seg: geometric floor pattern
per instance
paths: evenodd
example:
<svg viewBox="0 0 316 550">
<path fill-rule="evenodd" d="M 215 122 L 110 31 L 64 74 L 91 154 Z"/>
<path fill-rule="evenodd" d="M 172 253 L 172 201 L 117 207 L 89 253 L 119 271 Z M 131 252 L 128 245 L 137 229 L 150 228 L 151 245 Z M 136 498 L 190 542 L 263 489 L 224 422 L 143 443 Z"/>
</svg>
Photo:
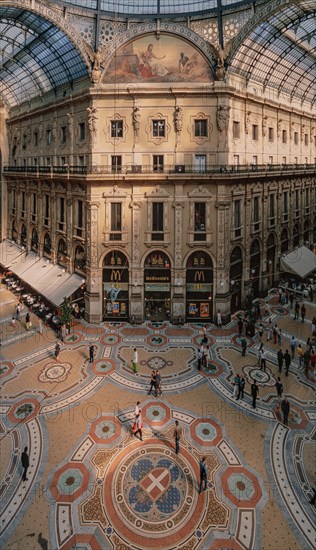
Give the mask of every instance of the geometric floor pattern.
<svg viewBox="0 0 316 550">
<path fill-rule="evenodd" d="M 0 428 L 1 436 L 0 531 L 1 549 L 134 549 L 278 549 L 281 545 L 292 550 L 315 548 L 315 508 L 310 502 L 315 484 L 316 415 L 315 406 L 315 373 L 299 371 L 297 357 L 292 361 L 288 376 L 278 370 L 276 353 L 280 347 L 262 336 L 267 356 L 266 371 L 258 367 L 259 336 L 247 339 L 247 355 L 242 357 L 236 319 L 221 330 L 210 324 L 206 329 L 212 358 L 206 369 L 197 370 L 197 354 L 203 331 L 200 325 L 171 326 L 168 322 L 135 326 L 123 323 L 104 324 L 95 327 L 84 322 L 76 323 L 62 345 L 58 361 L 54 360 L 55 334 L 48 328 L 42 336 L 38 333 L 36 316 L 31 312 L 33 328 L 27 333 L 24 324 L 25 309 L 19 323 L 13 328 L 10 323 L 16 302 L 15 297 L 1 284 L 0 307 L 2 343 L 0 350 L 1 409 Z M 282 328 L 282 348 L 287 350 L 292 334 L 305 346 L 311 331 L 310 319 L 316 314 L 316 303 L 306 303 L 307 314 L 305 323 L 297 322 L 288 306 L 279 307 L 276 294 L 271 292 L 262 304 L 262 324 L 266 329 L 269 319 Z M 291 406 L 288 426 L 284 426 L 275 387 L 279 375 Z M 135 402 L 140 400 L 144 425 L 142 442 L 132 435 Z M 152 369 L 159 369 L 162 380 L 162 396 L 148 395 Z M 199 494 L 199 461 L 205 455 L 208 469 L 207 490 Z M 245 376 L 245 398 L 236 400 L 233 383 L 236 373 Z M 26 481 L 22 481 L 21 451 L 26 445 L 31 462 Z M 173 434 L 176 419 L 181 428 L 180 454 L 175 453 Z M 257 407 L 253 410 L 250 387 L 255 379 L 259 388 Z M 139 371 L 136 375 L 130 366 L 134 347 L 139 351 Z M 94 363 L 88 363 L 88 349 L 92 342 L 95 347 Z"/>
</svg>

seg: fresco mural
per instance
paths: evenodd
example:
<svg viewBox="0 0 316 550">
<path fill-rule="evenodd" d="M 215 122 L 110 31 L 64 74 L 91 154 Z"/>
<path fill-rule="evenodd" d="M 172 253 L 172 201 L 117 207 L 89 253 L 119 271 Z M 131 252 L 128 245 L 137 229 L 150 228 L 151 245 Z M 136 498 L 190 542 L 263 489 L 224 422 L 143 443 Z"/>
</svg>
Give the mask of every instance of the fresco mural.
<svg viewBox="0 0 316 550">
<path fill-rule="evenodd" d="M 131 82 L 135 81 L 152 82 L 169 82 L 200 81 L 202 82 L 214 80 L 210 67 L 204 57 L 193 47 L 185 41 L 177 38 L 173 36 L 161 35 L 159 40 L 153 35 L 148 35 L 137 39 L 119 48 L 116 54 L 111 61 L 103 77 L 103 82 Z"/>
</svg>

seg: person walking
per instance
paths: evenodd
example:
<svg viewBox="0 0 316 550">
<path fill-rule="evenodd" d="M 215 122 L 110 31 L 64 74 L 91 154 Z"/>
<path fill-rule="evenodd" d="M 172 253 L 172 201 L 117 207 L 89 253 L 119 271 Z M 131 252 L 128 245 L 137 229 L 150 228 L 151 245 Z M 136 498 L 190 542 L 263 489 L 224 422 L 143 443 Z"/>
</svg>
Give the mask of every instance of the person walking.
<svg viewBox="0 0 316 550">
<path fill-rule="evenodd" d="M 179 423 L 177 419 L 175 422 L 174 434 L 173 434 L 175 442 L 175 451 L 178 455 L 180 450 L 179 445 L 182 433 L 182 431 L 179 425 Z"/>
<path fill-rule="evenodd" d="M 291 359 L 294 360 L 295 356 L 296 346 L 297 348 L 297 342 L 294 336 L 292 336 L 291 339 L 290 343 L 291 351 Z"/>
<path fill-rule="evenodd" d="M 284 354 L 284 358 L 285 368 L 286 376 L 288 376 L 289 369 L 291 362 L 291 357 L 287 349 L 286 352 Z"/>
<path fill-rule="evenodd" d="M 282 331 L 280 327 L 279 327 L 277 331 L 277 342 L 279 346 L 281 346 L 282 340 Z"/>
<path fill-rule="evenodd" d="M 291 310 L 293 306 L 294 296 L 293 292 L 290 292 L 289 296 L 290 308 Z"/>
<path fill-rule="evenodd" d="M 161 380 L 161 376 L 159 370 L 156 370 L 155 387 L 155 396 L 158 397 L 158 392 L 160 396 L 162 395 Z"/>
<path fill-rule="evenodd" d="M 268 323 L 267 330 L 267 336 L 266 340 L 269 341 L 271 340 L 272 336 L 272 322 L 270 318 Z"/>
<path fill-rule="evenodd" d="M 262 365 L 261 364 L 261 356 L 263 348 L 263 343 L 261 343 L 258 350 L 258 366 Z"/>
<path fill-rule="evenodd" d="M 259 341 L 262 342 L 263 332 L 264 332 L 264 328 L 262 324 L 263 323 L 259 323 L 258 332 L 259 337 Z"/>
<path fill-rule="evenodd" d="M 140 408 L 140 401 L 137 401 L 135 408 L 134 415 L 135 413 L 135 422 L 137 417 L 139 414 L 141 409 Z"/>
<path fill-rule="evenodd" d="M 218 328 L 222 328 L 222 317 L 221 312 L 218 308 L 217 315 L 217 324 Z"/>
<path fill-rule="evenodd" d="M 43 324 L 42 319 L 39 319 L 38 330 L 40 335 L 42 336 L 43 334 Z"/>
<path fill-rule="evenodd" d="M 240 374 L 236 374 L 234 380 L 233 387 L 234 385 L 233 392 L 233 397 L 237 397 L 239 389 Z"/>
<path fill-rule="evenodd" d="M 155 390 L 156 382 L 156 372 L 157 371 L 153 370 L 151 375 L 150 386 L 148 394 L 149 396 L 152 392 L 154 388 Z"/>
<path fill-rule="evenodd" d="M 278 328 L 277 324 L 276 323 L 273 327 L 273 342 L 276 346 L 277 342 Z"/>
<path fill-rule="evenodd" d="M 280 398 L 282 398 L 283 390 L 283 385 L 279 376 L 275 385 L 277 393 L 277 396 Z"/>
<path fill-rule="evenodd" d="M 242 356 L 245 356 L 247 349 L 247 341 L 245 337 L 242 337 L 241 340 Z"/>
<path fill-rule="evenodd" d="M 202 343 L 198 351 L 198 370 L 202 370 L 201 369 L 203 363 L 204 353 L 204 347 Z"/>
<path fill-rule="evenodd" d="M 296 300 L 294 308 L 294 320 L 299 319 L 300 306 L 298 301 Z"/>
<path fill-rule="evenodd" d="M 95 346 L 90 343 L 89 350 L 89 363 L 93 363 L 94 359 Z"/>
<path fill-rule="evenodd" d="M 281 349 L 277 352 L 277 356 L 279 372 L 280 374 L 282 371 L 283 364 L 284 360 L 284 355 L 282 349 Z"/>
<path fill-rule="evenodd" d="M 241 376 L 239 380 L 238 390 L 237 399 L 238 400 L 240 398 L 244 399 L 244 394 L 245 380 L 243 376 Z"/>
<path fill-rule="evenodd" d="M 242 319 L 239 318 L 237 325 L 238 327 L 238 331 L 239 337 L 241 337 L 243 329 L 243 323 Z"/>
<path fill-rule="evenodd" d="M 136 348 L 134 348 L 134 351 L 132 361 L 133 372 L 136 374 L 138 373 L 138 353 Z"/>
<path fill-rule="evenodd" d="M 199 463 L 200 467 L 200 478 L 199 493 L 201 494 L 203 489 L 205 491 L 207 488 L 207 477 L 208 471 L 207 473 L 206 456 L 202 457 L 202 458 Z"/>
<path fill-rule="evenodd" d="M 306 308 L 304 304 L 304 302 L 301 307 L 301 315 L 302 323 L 304 323 L 304 321 L 306 313 Z"/>
<path fill-rule="evenodd" d="M 16 319 L 19 320 L 20 320 L 21 307 L 19 302 L 16 307 Z"/>
<path fill-rule="evenodd" d="M 288 424 L 288 418 L 290 410 L 290 405 L 288 399 L 285 397 L 282 402 L 281 404 L 281 408 L 283 415 L 283 422 L 286 427 Z"/>
<path fill-rule="evenodd" d="M 264 349 L 262 347 L 261 354 L 261 359 L 260 366 L 260 370 L 264 370 L 265 373 L 266 371 L 266 353 Z"/>
<path fill-rule="evenodd" d="M 142 420 L 141 409 L 139 409 L 139 412 L 137 416 L 136 417 L 134 425 L 135 429 L 134 430 L 134 435 L 136 438 L 138 433 L 140 441 L 143 441 L 142 435 L 142 431 L 143 425 Z"/>
<path fill-rule="evenodd" d="M 257 408 L 256 407 L 256 403 L 257 397 L 259 393 L 259 389 L 255 380 L 251 386 L 252 404 L 253 409 Z"/>
<path fill-rule="evenodd" d="M 26 477 L 28 468 L 29 468 L 29 457 L 27 451 L 28 451 L 28 447 L 26 446 L 24 449 L 24 450 L 21 455 L 21 461 L 23 469 L 23 473 L 22 478 L 23 481 L 28 481 L 28 478 Z"/>
<path fill-rule="evenodd" d="M 28 331 L 31 326 L 30 315 L 28 311 L 26 314 L 25 320 L 26 324 L 26 330 Z"/>
<path fill-rule="evenodd" d="M 58 361 L 60 352 L 60 345 L 58 341 L 55 346 L 55 352 L 54 350 L 55 360 Z"/>
<path fill-rule="evenodd" d="M 302 367 L 302 361 L 304 352 L 301 344 L 299 343 L 298 343 L 296 348 L 296 352 L 298 360 L 298 369 L 300 370 Z"/>
</svg>

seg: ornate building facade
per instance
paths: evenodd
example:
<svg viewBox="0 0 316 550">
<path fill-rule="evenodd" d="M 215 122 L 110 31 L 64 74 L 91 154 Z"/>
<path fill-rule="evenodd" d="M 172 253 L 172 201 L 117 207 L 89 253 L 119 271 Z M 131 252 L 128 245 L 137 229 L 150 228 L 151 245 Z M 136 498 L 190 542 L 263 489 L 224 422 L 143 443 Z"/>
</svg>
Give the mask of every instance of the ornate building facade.
<svg viewBox="0 0 316 550">
<path fill-rule="evenodd" d="M 160 320 L 210 322 L 219 308 L 225 320 L 243 306 L 247 298 L 256 296 L 272 287 L 280 279 L 280 256 L 304 244 L 310 247 L 316 242 L 316 137 L 315 106 L 305 89 L 303 97 L 290 92 L 283 77 L 284 89 L 242 70 L 241 56 L 247 64 L 246 49 L 250 31 L 255 32 L 261 22 L 270 20 L 263 1 L 254 16 L 248 6 L 233 12 L 224 12 L 220 28 L 217 14 L 210 13 L 193 18 L 158 18 L 146 20 L 92 13 L 77 6 L 33 2 L 31 12 L 54 25 L 75 47 L 86 73 L 25 101 L 13 101 L 9 109 L 2 108 L 3 145 L 2 236 L 71 273 L 77 273 L 85 282 L 85 318 L 92 323 L 126 319 L 137 323 L 147 319 Z M 283 9 L 272 2 L 276 14 Z M 219 27 L 223 33 L 222 39 L 217 34 Z M 17 10 L 23 2 L 14 2 Z"/>
</svg>

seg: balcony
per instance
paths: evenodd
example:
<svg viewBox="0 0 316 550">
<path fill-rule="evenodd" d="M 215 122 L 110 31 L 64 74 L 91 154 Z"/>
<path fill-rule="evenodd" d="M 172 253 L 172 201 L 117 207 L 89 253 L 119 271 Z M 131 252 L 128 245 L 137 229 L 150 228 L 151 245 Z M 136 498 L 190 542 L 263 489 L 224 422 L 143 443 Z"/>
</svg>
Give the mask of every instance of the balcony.
<svg viewBox="0 0 316 550">
<path fill-rule="evenodd" d="M 210 175 L 215 174 L 230 175 L 234 176 L 239 175 L 251 174 L 255 171 L 256 175 L 265 175 L 273 173 L 278 173 L 282 174 L 291 173 L 316 173 L 316 164 L 288 164 L 240 165 L 211 165 L 197 166 L 188 164 L 186 165 L 159 165 L 159 170 L 157 170 L 157 165 L 138 165 L 134 164 L 122 165 L 119 170 L 112 172 L 114 167 L 106 165 L 68 165 L 58 166 L 53 165 L 49 166 L 45 165 L 31 166 L 16 166 L 12 164 L 4 166 L 4 174 L 8 175 L 12 174 L 29 175 L 40 177 L 49 175 L 51 178 L 55 175 L 64 176 L 68 178 L 72 176 L 105 176 L 110 175 L 113 179 L 113 173 L 118 177 L 127 176 L 135 177 L 136 173 L 157 175 L 157 173 L 167 175 L 171 174 L 175 177 L 181 178 L 193 175 Z"/>
</svg>

